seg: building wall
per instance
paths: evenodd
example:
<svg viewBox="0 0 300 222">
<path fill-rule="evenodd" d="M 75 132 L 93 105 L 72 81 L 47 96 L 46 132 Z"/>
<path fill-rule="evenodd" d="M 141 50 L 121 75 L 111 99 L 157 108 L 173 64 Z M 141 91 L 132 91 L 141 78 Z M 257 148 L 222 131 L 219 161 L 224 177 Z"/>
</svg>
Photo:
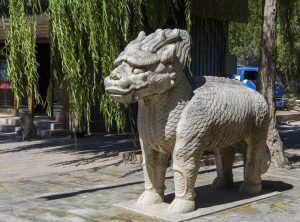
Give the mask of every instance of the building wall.
<svg viewBox="0 0 300 222">
<path fill-rule="evenodd" d="M 11 108 L 13 105 L 13 97 L 11 89 L 9 87 L 7 73 L 7 63 L 5 58 L 4 57 L 0 57 L 0 108 Z"/>
<path fill-rule="evenodd" d="M 197 77 L 205 75 L 222 76 L 226 73 L 224 69 L 227 49 L 226 38 L 228 23 L 226 22 L 210 19 L 205 19 L 198 17 L 192 16 L 192 34 L 191 32 L 192 39 L 192 75 L 197 82 Z"/>
</svg>

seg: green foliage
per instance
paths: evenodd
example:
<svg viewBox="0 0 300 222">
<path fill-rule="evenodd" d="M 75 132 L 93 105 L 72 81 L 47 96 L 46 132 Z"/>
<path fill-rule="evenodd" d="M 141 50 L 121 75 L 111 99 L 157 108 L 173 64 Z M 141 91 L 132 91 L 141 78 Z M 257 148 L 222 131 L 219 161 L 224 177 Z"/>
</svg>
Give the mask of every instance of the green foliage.
<svg viewBox="0 0 300 222">
<path fill-rule="evenodd" d="M 191 32 L 192 21 L 191 20 L 191 10 L 192 4 L 191 0 L 185 0 L 185 11 L 186 21 L 187 31 L 190 32 Z"/>
<path fill-rule="evenodd" d="M 154 0 L 55 0 L 42 1 L 38 0 L 28 0 L 26 4 L 19 0 L 9 0 L 11 27 L 7 45 L 10 78 L 19 103 L 26 87 L 27 96 L 34 90 L 37 101 L 42 102 L 38 93 L 37 83 L 38 79 L 37 66 L 35 55 L 35 20 L 28 20 L 28 14 L 36 15 L 42 13 L 49 17 L 50 23 L 51 58 L 52 70 L 47 97 L 48 110 L 51 110 L 52 88 L 59 89 L 68 97 L 71 119 L 80 130 L 82 121 L 89 124 L 91 107 L 95 105 L 96 101 L 100 101 L 100 110 L 108 130 L 114 125 L 120 130 L 124 129 L 126 122 L 126 111 L 129 106 L 115 102 L 105 92 L 103 86 L 103 79 L 110 74 L 114 67 L 114 60 L 129 41 L 136 37 L 137 33 L 144 28 L 145 21 L 154 29 L 163 27 L 171 20 L 176 20 L 175 12 L 180 9 L 181 0 L 166 0 L 162 1 Z M 191 28 L 191 0 L 184 0 L 184 7 L 187 27 Z M 7 4 L 6 0 L 0 0 L 2 4 Z"/>
<path fill-rule="evenodd" d="M 35 49 L 36 45 L 35 41 L 36 33 L 36 23 L 34 15 L 30 19 L 26 14 L 24 1 L 14 0 L 9 0 L 10 27 L 6 44 L 6 48 L 8 64 L 8 74 L 14 93 L 15 98 L 18 106 L 20 105 L 22 97 L 27 94 L 29 100 L 31 99 L 30 95 L 34 94 L 35 99 L 37 102 L 41 102 L 38 87 L 38 75 L 37 71 L 38 65 L 36 61 L 36 53 Z"/>
<path fill-rule="evenodd" d="M 147 20 L 151 28 L 155 29 L 163 27 L 166 23 L 168 19 L 170 10 L 171 5 L 172 7 L 173 0 L 163 0 L 165 1 L 157 0 L 144 0 L 145 7 L 146 11 Z M 159 4 L 159 8 L 158 6 Z"/>
<path fill-rule="evenodd" d="M 299 76 L 299 67 L 297 67 L 297 51 L 300 51 L 300 0 L 279 0 L 278 3 L 277 14 L 278 12 L 277 23 L 277 70 L 284 76 L 286 80 L 290 80 L 298 76 Z M 258 0 L 249 0 L 250 18 L 247 24 L 230 23 L 229 28 L 229 50 L 238 57 L 238 65 L 244 66 L 249 65 L 259 65 L 260 51 L 259 49 L 260 45 L 262 18 L 262 1 Z"/>
<path fill-rule="evenodd" d="M 191 24 L 191 10 L 192 0 L 162 0 L 164 1 L 156 0 L 139 0 L 143 3 L 141 4 L 144 14 L 143 18 L 144 23 L 144 27 L 145 27 L 147 31 L 149 30 L 153 31 L 157 29 L 167 28 L 174 27 L 185 28 L 190 32 Z"/>
<path fill-rule="evenodd" d="M 260 45 L 261 30 L 262 20 L 262 1 L 258 0 L 249 0 L 249 5 L 250 15 L 248 23 L 233 23 L 233 22 L 229 24 L 229 28 L 228 45 L 230 52 L 237 55 L 238 59 L 238 65 L 244 66 L 251 65 L 258 65 L 259 61 Z"/>
<path fill-rule="evenodd" d="M 297 43 L 300 43 L 299 39 L 300 35 L 299 31 L 300 27 L 300 1 L 283 0 L 279 0 L 278 20 L 277 30 L 278 28 L 277 39 L 277 62 L 278 70 L 283 73 L 286 79 L 289 80 L 293 78 L 297 72 L 297 63 L 296 58 Z"/>
<path fill-rule="evenodd" d="M 56 68 L 55 76 L 56 82 L 61 82 L 61 85 L 66 91 L 69 96 L 70 110 L 73 119 L 79 119 L 85 115 L 88 124 L 90 119 L 90 108 L 94 105 L 96 100 L 100 100 L 100 111 L 104 118 L 107 131 L 115 124 L 118 130 L 123 130 L 126 124 L 126 111 L 128 107 L 114 101 L 104 92 L 103 85 L 103 79 L 110 74 L 114 67 L 114 60 L 126 44 L 131 40 L 136 37 L 138 31 L 143 28 L 143 18 L 144 20 L 143 8 L 145 8 L 148 23 L 154 28 L 162 27 L 169 18 L 169 9 L 176 0 L 169 0 L 161 2 L 157 2 L 148 0 L 136 0 L 132 1 L 128 0 L 92 0 L 88 1 L 82 0 L 49 0 L 49 9 L 51 28 L 50 32 L 51 36 L 52 54 L 53 63 Z M 186 14 L 190 21 L 190 8 L 188 8 Z M 160 7 L 154 4 L 159 3 Z M 188 6 L 189 0 L 186 0 Z"/>
<path fill-rule="evenodd" d="M 104 92 L 103 85 L 103 79 L 111 72 L 114 67 L 114 60 L 119 53 L 124 43 L 128 41 L 129 19 L 128 0 L 123 0 L 122 4 L 117 0 L 104 1 L 92 0 L 88 1 L 82 0 L 49 0 L 49 6 L 51 30 L 51 43 L 53 51 L 53 61 L 56 68 L 56 81 L 61 82 L 61 86 L 69 96 L 69 100 L 71 117 L 75 120 L 85 116 L 87 124 L 90 122 L 90 112 L 91 106 L 95 105 L 95 100 L 100 99 L 100 109 L 103 114 L 108 130 L 112 125 L 115 120 L 118 129 L 125 128 L 125 116 L 120 104 L 115 102 Z"/>
</svg>

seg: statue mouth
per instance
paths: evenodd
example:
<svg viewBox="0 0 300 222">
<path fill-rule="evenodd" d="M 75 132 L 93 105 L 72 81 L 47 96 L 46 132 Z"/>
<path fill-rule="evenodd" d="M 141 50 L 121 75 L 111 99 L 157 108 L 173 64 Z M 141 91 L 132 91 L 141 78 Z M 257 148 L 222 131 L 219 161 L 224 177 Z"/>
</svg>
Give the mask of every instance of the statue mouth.
<svg viewBox="0 0 300 222">
<path fill-rule="evenodd" d="M 111 95 L 121 95 L 119 96 L 124 95 L 131 93 L 132 90 L 128 89 L 122 89 L 112 86 L 113 87 L 108 87 L 104 89 Z"/>
<path fill-rule="evenodd" d="M 120 88 L 116 86 L 110 86 L 105 88 L 106 91 L 111 95 L 118 95 L 120 96 L 129 94 L 133 94 L 134 92 L 147 87 L 148 85 L 148 83 L 143 83 L 145 84 L 137 85 L 131 85 L 129 88 L 125 89 Z"/>
<path fill-rule="evenodd" d="M 132 102 L 136 102 L 139 98 L 138 94 L 137 96 L 136 93 L 136 92 L 144 88 L 148 88 L 148 84 L 146 83 L 138 86 L 134 85 L 130 86 L 128 89 L 124 89 L 114 86 L 106 87 L 105 89 L 110 96 L 116 101 L 121 102 L 127 102 L 131 103 Z"/>
</svg>

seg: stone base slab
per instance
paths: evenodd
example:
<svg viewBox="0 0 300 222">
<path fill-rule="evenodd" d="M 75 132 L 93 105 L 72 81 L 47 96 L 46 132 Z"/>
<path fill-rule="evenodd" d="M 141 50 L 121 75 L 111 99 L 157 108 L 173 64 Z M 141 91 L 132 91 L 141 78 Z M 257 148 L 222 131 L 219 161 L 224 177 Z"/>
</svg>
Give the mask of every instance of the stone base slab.
<svg viewBox="0 0 300 222">
<path fill-rule="evenodd" d="M 218 212 L 228 209 L 243 205 L 280 194 L 280 192 L 276 191 L 262 194 L 257 196 L 243 195 L 236 193 L 235 194 L 230 190 L 223 190 L 223 192 L 217 191 L 214 195 L 211 190 L 210 192 L 203 191 L 204 196 L 197 196 L 199 197 L 196 201 L 196 207 L 197 209 L 193 212 L 185 214 L 170 214 L 167 210 L 170 203 L 163 203 L 144 207 L 136 203 L 136 200 L 127 201 L 116 204 L 114 206 L 136 213 L 162 220 L 174 222 L 178 222 L 182 221 L 196 218 L 204 216 Z M 172 193 L 168 195 L 166 199 L 171 196 L 174 197 L 174 193 Z M 219 193 L 223 193 L 222 197 Z M 209 197 L 208 200 L 204 197 Z M 214 197 L 216 198 L 214 202 Z M 202 200 L 197 200 L 200 198 Z"/>
</svg>

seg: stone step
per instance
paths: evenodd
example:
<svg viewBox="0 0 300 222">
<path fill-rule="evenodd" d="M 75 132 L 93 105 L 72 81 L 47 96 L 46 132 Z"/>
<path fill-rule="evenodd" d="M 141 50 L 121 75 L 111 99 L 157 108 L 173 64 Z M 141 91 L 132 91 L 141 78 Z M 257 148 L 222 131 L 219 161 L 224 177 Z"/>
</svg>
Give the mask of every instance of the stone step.
<svg viewBox="0 0 300 222">
<path fill-rule="evenodd" d="M 38 130 L 63 130 L 63 126 L 62 123 L 56 122 L 53 123 L 41 125 L 36 126 Z M 15 128 L 16 133 L 20 128 L 20 126 L 16 127 Z"/>
<path fill-rule="evenodd" d="M 70 135 L 70 132 L 66 130 L 56 129 L 52 130 L 48 129 L 38 129 L 37 131 L 37 135 L 44 138 L 50 138 L 65 137 Z"/>
<path fill-rule="evenodd" d="M 14 125 L 19 126 L 20 124 L 19 118 L 17 117 L 11 117 L 7 118 L 0 118 L 0 125 L 4 124 L 7 125 Z"/>
<path fill-rule="evenodd" d="M 35 116 L 34 119 L 34 123 L 37 129 L 37 135 L 44 138 L 62 137 L 70 135 L 69 131 L 65 130 L 63 130 L 63 126 L 62 123 L 57 121 L 53 120 L 46 116 Z M 20 122 L 19 117 L 7 116 L 9 117 L 4 117 L 0 118 L 0 132 L 11 133 L 17 132 L 20 128 Z"/>
<path fill-rule="evenodd" d="M 15 126 L 14 125 L 2 124 L 0 126 L 0 132 L 15 132 Z"/>
<path fill-rule="evenodd" d="M 63 126 L 58 122 L 54 121 L 47 119 L 49 120 L 35 120 L 34 122 L 35 126 L 39 129 L 62 129 L 59 127 Z"/>
<path fill-rule="evenodd" d="M 50 124 L 50 130 L 63 130 L 63 124 L 59 122 L 54 122 Z"/>
<path fill-rule="evenodd" d="M 15 132 L 16 132 L 22 127 L 18 126 L 20 127 L 15 127 Z"/>
<path fill-rule="evenodd" d="M 20 122 L 19 118 L 14 118 L 12 119 L 7 119 L 7 124 L 16 126 L 20 126 Z"/>
</svg>

